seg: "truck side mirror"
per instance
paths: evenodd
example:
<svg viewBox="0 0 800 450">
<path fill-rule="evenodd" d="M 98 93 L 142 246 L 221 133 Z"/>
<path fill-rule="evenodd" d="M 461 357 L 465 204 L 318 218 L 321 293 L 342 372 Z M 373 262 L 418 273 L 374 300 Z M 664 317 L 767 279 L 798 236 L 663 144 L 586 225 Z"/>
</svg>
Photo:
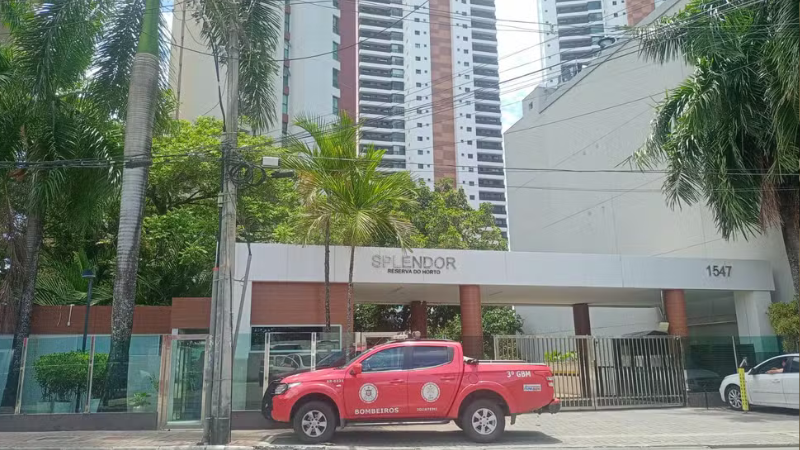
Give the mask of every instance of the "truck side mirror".
<svg viewBox="0 0 800 450">
<path fill-rule="evenodd" d="M 362 373 L 362 365 L 359 363 L 355 363 L 351 368 L 350 373 L 352 376 L 356 376 Z"/>
</svg>

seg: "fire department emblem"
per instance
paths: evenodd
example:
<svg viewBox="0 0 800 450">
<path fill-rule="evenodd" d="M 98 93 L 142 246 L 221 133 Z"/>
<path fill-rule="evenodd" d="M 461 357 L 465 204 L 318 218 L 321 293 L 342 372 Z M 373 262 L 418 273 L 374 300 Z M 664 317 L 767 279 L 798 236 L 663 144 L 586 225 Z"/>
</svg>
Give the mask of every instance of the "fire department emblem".
<svg viewBox="0 0 800 450">
<path fill-rule="evenodd" d="M 359 392 L 359 396 L 361 400 L 365 403 L 373 403 L 378 397 L 378 389 L 374 384 L 368 383 L 361 386 Z"/>
<path fill-rule="evenodd" d="M 434 402 L 439 399 L 440 394 L 440 390 L 437 384 L 432 382 L 429 382 L 422 386 L 421 395 L 424 400 L 428 402 Z"/>
</svg>

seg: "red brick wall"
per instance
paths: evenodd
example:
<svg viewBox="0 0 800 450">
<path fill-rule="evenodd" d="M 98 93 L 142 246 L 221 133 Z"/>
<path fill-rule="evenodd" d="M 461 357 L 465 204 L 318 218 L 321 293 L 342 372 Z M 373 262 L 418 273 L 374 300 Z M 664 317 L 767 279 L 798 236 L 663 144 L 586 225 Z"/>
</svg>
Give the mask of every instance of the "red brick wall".
<svg viewBox="0 0 800 450">
<path fill-rule="evenodd" d="M 456 167 L 455 125 L 453 105 L 454 100 L 453 79 L 452 42 L 452 27 L 449 19 L 450 5 L 450 0 L 430 0 L 430 10 L 438 12 L 436 20 L 430 20 L 431 79 L 432 83 L 432 112 L 434 175 L 435 181 L 445 178 L 456 180 Z"/>
<path fill-rule="evenodd" d="M 628 20 L 628 25 L 633 26 L 637 25 L 644 18 L 654 11 L 655 7 L 654 0 L 629 0 L 626 4 L 626 9 Z"/>
<path fill-rule="evenodd" d="M 459 285 L 460 306 L 462 325 L 462 338 L 464 349 L 466 356 L 477 358 L 483 357 L 482 326 L 482 314 L 480 286 L 476 285 Z"/>
<path fill-rule="evenodd" d="M 252 287 L 251 316 L 251 325 L 298 325 L 325 324 L 324 294 L 324 283 L 291 283 L 253 282 Z M 338 324 L 346 326 L 346 284 L 337 283 L 331 285 L 331 324 Z"/>
<path fill-rule="evenodd" d="M 171 328 L 185 328 L 200 329 L 209 328 L 210 322 L 210 310 L 211 298 L 173 298 L 172 305 Z"/>
<path fill-rule="evenodd" d="M 669 325 L 668 331 L 670 335 L 683 336 L 688 336 L 688 328 L 686 312 L 685 294 L 683 290 L 677 289 L 663 290 L 663 295 L 665 311 Z"/>
<path fill-rule="evenodd" d="M 85 306 L 72 306 L 70 315 L 70 306 L 44 306 L 34 305 L 33 312 L 31 334 L 83 334 Z M 136 306 L 134 312 L 133 334 L 171 334 L 171 308 L 167 306 Z M 89 323 L 89 334 L 110 334 L 111 328 L 111 306 L 92 306 L 90 310 Z"/>
</svg>

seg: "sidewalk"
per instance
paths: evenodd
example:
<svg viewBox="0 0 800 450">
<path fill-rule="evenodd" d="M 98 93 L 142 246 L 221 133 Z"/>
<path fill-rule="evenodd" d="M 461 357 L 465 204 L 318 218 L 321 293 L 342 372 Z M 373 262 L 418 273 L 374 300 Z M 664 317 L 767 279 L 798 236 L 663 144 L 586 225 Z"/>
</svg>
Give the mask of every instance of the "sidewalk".
<svg viewBox="0 0 800 450">
<path fill-rule="evenodd" d="M 764 410 L 746 414 L 723 409 L 685 409 L 668 409 L 570 412 L 555 415 L 520 416 L 514 426 L 508 426 L 504 438 L 497 443 L 483 446 L 467 441 L 454 425 L 386 427 L 352 427 L 337 433 L 332 444 L 324 447 L 333 450 L 383 450 L 429 448 L 437 450 L 479 448 L 513 450 L 560 448 L 642 448 L 653 447 L 714 448 L 737 447 L 753 448 L 766 447 L 798 447 L 800 443 L 800 420 L 796 411 Z M 154 432 L 88 432 L 10 433 L 0 434 L 0 450 L 78 450 L 124 449 L 133 450 L 193 450 L 222 448 L 197 445 L 202 434 L 197 430 Z M 225 450 L 296 450 L 310 448 L 298 442 L 288 430 L 267 430 L 263 431 L 235 431 L 231 445 Z"/>
</svg>

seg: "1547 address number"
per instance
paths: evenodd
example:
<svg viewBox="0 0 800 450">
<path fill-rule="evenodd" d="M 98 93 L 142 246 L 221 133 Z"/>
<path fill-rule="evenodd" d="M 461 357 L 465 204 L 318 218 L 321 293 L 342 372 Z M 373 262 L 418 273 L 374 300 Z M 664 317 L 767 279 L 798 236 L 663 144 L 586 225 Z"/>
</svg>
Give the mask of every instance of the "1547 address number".
<svg viewBox="0 0 800 450">
<path fill-rule="evenodd" d="M 719 277 L 731 277 L 732 266 L 728 265 L 708 265 L 706 268 L 708 276 Z"/>
</svg>

